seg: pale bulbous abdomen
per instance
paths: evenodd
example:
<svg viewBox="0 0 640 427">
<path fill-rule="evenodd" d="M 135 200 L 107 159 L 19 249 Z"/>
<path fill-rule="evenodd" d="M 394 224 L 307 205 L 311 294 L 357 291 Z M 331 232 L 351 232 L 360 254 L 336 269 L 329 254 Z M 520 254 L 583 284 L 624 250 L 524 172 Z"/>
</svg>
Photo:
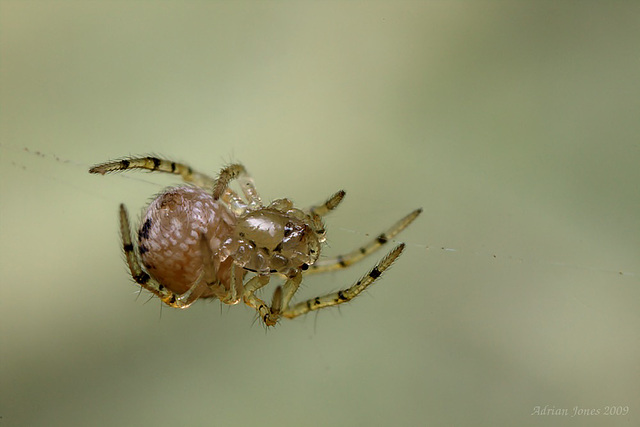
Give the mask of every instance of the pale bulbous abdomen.
<svg viewBox="0 0 640 427">
<path fill-rule="evenodd" d="M 216 280 L 229 289 L 230 271 L 233 260 L 229 258 L 220 263 L 219 247 L 232 233 L 236 223 L 236 217 L 226 206 L 204 190 L 196 187 L 182 186 L 167 189 L 157 197 L 148 207 L 142 219 L 138 234 L 138 246 L 141 259 L 148 273 L 160 284 L 177 294 L 184 294 L 201 277 L 206 262 L 210 262 L 208 258 L 212 256 L 216 277 L 207 279 L 208 283 Z M 212 252 L 203 254 L 201 240 L 203 235 Z M 212 291 L 205 291 L 200 297 L 213 297 Z"/>
</svg>

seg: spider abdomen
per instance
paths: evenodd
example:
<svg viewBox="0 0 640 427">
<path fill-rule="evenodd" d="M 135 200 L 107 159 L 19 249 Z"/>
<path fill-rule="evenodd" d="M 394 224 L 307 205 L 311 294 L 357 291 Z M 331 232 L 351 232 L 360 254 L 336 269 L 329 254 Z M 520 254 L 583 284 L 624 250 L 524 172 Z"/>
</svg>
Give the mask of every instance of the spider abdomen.
<svg viewBox="0 0 640 427">
<path fill-rule="evenodd" d="M 219 251 L 220 245 L 232 233 L 236 223 L 236 216 L 220 201 L 214 200 L 212 195 L 197 187 L 182 186 L 167 189 L 156 197 L 146 210 L 138 232 L 138 246 L 141 259 L 149 274 L 160 284 L 177 294 L 185 294 L 201 276 L 207 263 L 213 262 L 216 278 L 206 278 L 207 282 L 216 281 L 229 288 L 232 260 L 220 262 Z M 201 243 L 203 237 L 208 244 L 211 252 L 203 254 Z M 213 293 L 208 289 L 200 297 L 212 297 Z M 213 255 L 213 260 L 208 259 Z"/>
</svg>

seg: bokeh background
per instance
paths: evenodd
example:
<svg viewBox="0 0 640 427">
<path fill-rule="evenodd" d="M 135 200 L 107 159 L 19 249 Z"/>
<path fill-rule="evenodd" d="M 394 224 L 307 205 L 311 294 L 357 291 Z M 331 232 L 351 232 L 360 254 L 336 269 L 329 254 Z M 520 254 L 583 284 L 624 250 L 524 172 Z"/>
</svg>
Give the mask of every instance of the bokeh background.
<svg viewBox="0 0 640 427">
<path fill-rule="evenodd" d="M 186 2 L 4 1 L 0 3 L 0 356 L 0 426 L 336 425 L 635 426 L 640 424 L 640 7 L 634 2 L 546 1 Z M 213 174 L 228 161 L 241 161 L 250 169 L 265 200 L 286 196 L 302 206 L 320 201 L 342 187 L 349 192 L 343 205 L 328 218 L 328 256 L 358 246 L 413 209 L 423 207 L 423 216 L 397 240 L 407 242 L 407 251 L 378 284 L 351 304 L 281 324 L 266 333 L 249 308 L 202 301 L 184 312 L 161 307 L 159 301 L 136 293 L 120 254 L 116 205 L 124 201 L 133 213 L 141 210 L 153 194 L 177 180 L 172 177 L 141 173 L 90 177 L 88 166 L 118 157 L 156 153 Z M 307 279 L 301 298 L 347 286 L 381 257 L 382 252 L 349 270 Z M 545 408 L 569 415 L 534 415 Z M 572 417 L 575 408 L 600 412 Z"/>
</svg>

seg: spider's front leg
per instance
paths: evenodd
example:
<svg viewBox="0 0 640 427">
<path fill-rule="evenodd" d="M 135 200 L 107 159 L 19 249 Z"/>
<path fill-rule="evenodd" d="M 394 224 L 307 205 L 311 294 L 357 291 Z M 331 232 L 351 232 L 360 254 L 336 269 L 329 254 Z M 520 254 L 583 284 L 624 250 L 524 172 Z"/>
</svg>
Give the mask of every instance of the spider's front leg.
<svg viewBox="0 0 640 427">
<path fill-rule="evenodd" d="M 311 265 L 307 273 L 309 274 L 320 273 L 345 268 L 350 266 L 355 263 L 360 261 L 366 257 L 379 249 L 386 244 L 398 234 L 410 225 L 421 213 L 422 209 L 420 208 L 415 210 L 397 222 L 392 226 L 361 247 L 343 255 L 339 255 L 333 258 L 318 260 L 315 264 Z"/>
<path fill-rule="evenodd" d="M 404 249 L 405 245 L 401 244 L 397 246 L 388 254 L 368 273 L 350 287 L 339 291 L 314 298 L 308 300 L 297 304 L 290 308 L 286 306 L 281 316 L 288 318 L 294 318 L 312 311 L 341 304 L 350 301 L 361 293 L 382 275 L 384 271 L 388 269 L 400 255 Z"/>
</svg>

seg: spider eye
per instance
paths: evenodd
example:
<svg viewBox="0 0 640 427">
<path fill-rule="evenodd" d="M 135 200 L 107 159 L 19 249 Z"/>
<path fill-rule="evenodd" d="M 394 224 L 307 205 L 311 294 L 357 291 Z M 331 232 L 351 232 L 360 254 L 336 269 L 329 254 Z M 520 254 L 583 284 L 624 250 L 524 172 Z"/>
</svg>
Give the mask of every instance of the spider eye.
<svg viewBox="0 0 640 427">
<path fill-rule="evenodd" d="M 294 229 L 294 224 L 291 222 L 287 222 L 284 227 L 284 237 L 286 237 L 290 236 Z"/>
</svg>

